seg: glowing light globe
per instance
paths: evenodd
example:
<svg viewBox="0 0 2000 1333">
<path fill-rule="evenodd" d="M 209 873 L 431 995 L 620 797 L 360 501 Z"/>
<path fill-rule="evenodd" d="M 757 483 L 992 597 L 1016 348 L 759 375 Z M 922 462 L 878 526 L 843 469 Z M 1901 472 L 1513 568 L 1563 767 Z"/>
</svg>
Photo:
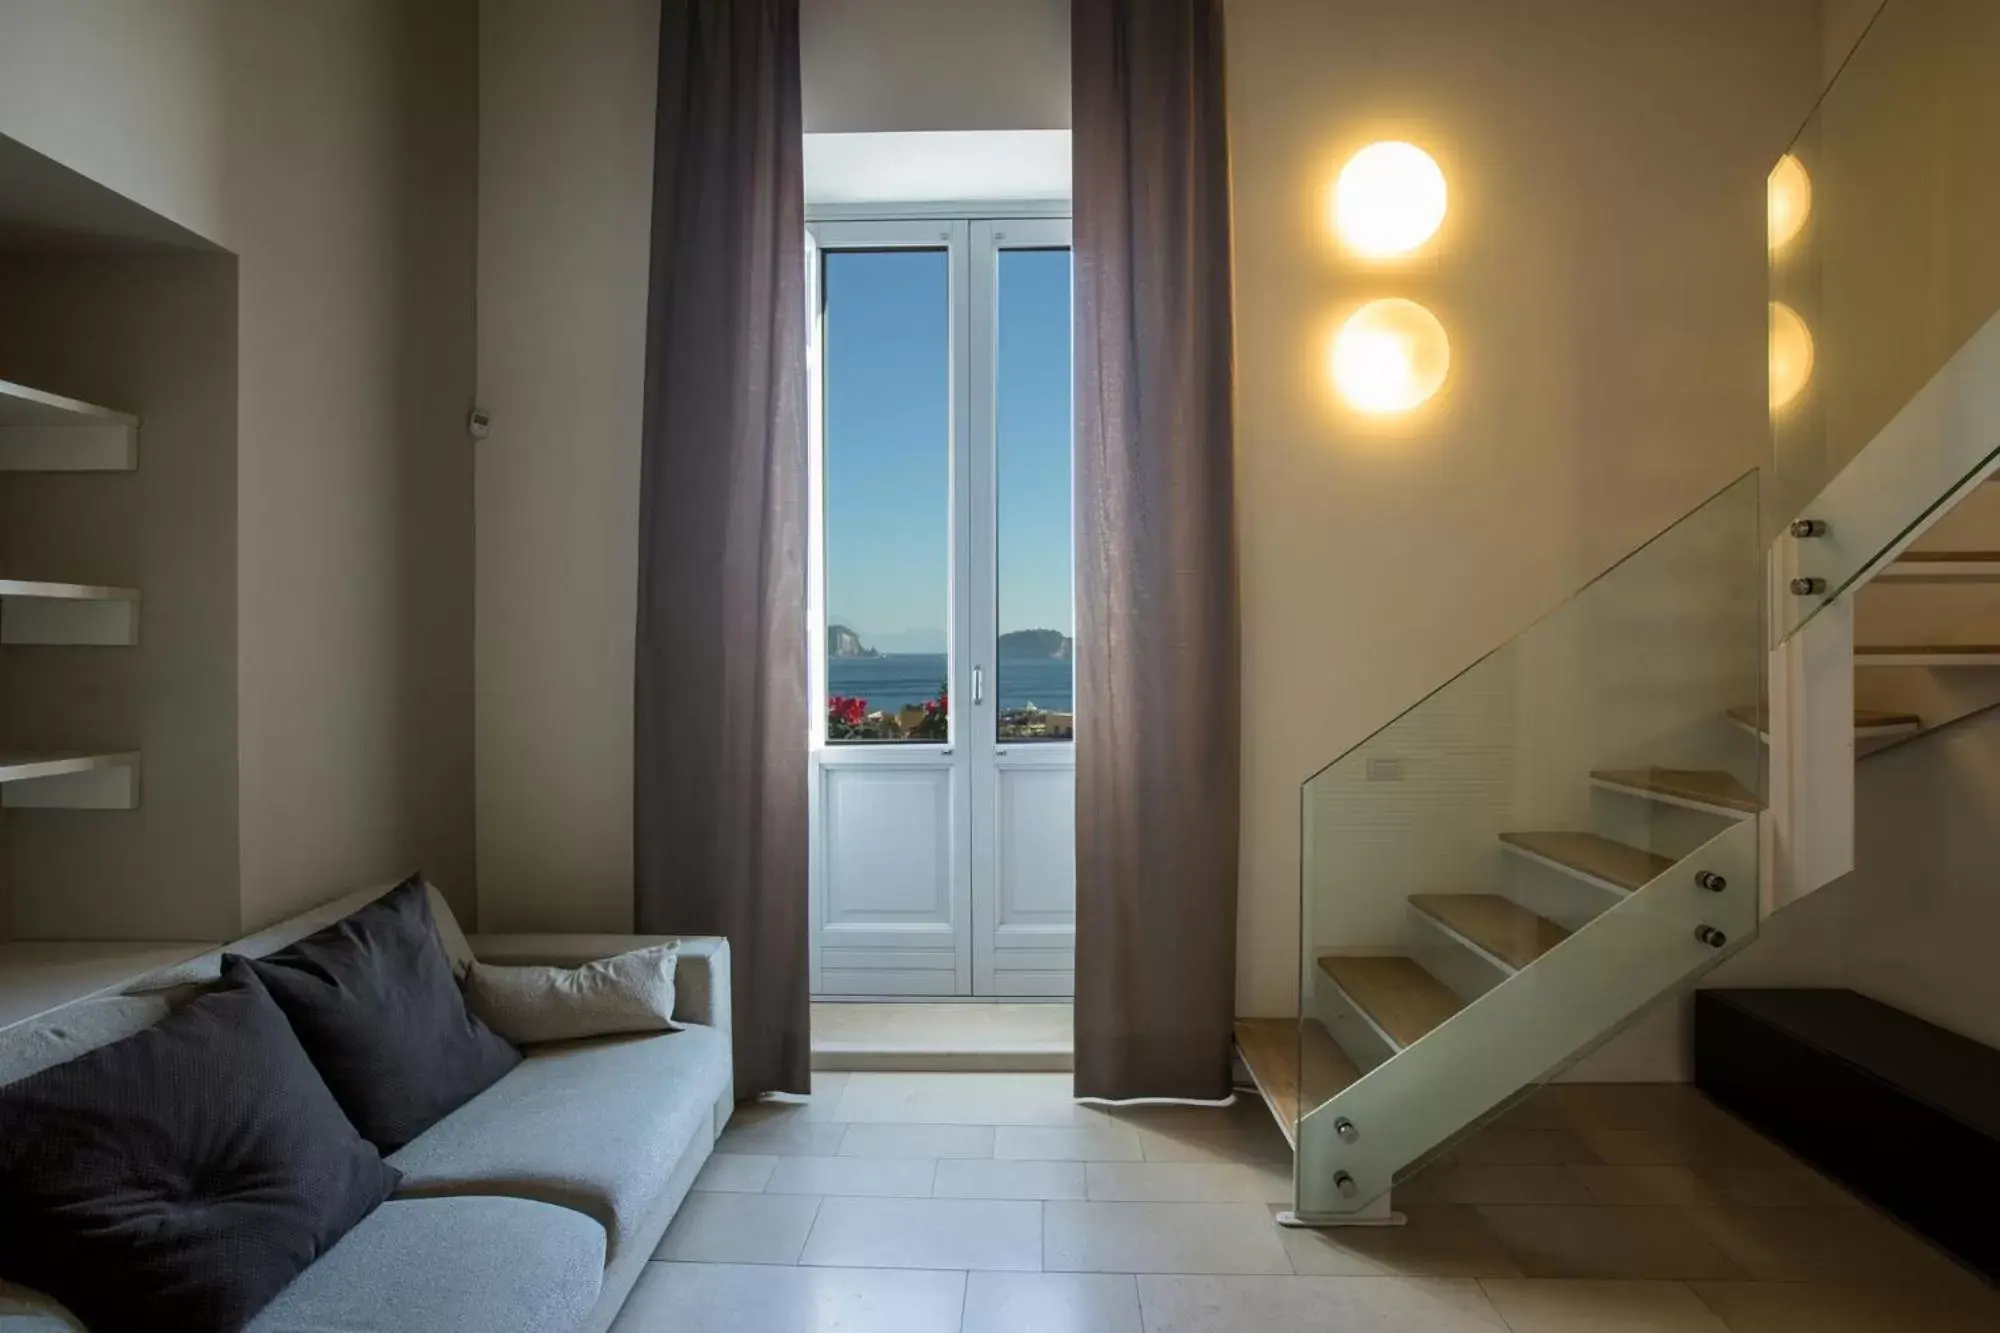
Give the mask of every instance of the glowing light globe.
<svg viewBox="0 0 2000 1333">
<path fill-rule="evenodd" d="M 1810 178 L 1801 162 L 1789 153 L 1781 157 L 1769 175 L 1767 183 L 1767 236 L 1769 253 L 1775 256 L 1788 246 L 1803 229 L 1811 210 L 1812 190 Z"/>
<path fill-rule="evenodd" d="M 1341 398 L 1358 411 L 1374 416 L 1412 411 L 1436 394 L 1446 379 L 1450 362 L 1449 340 L 1442 325 L 1426 307 L 1406 299 L 1391 298 L 1372 301 L 1355 312 L 1340 328 L 1331 347 L 1330 368 L 1334 385 Z"/>
<path fill-rule="evenodd" d="M 1388 258 L 1413 252 L 1436 233 L 1447 212 L 1447 188 L 1442 172 L 1427 152 L 1407 142 L 1385 141 L 1372 144 L 1356 153 L 1341 170 L 1334 187 L 1334 221 L 1337 234 L 1349 250 L 1367 258 Z"/>
<path fill-rule="evenodd" d="M 1772 412 L 1777 413 L 1798 397 L 1811 378 L 1814 362 L 1814 343 L 1808 326 L 1795 310 L 1781 302 L 1771 302 L 1769 308 L 1769 399 Z"/>
</svg>

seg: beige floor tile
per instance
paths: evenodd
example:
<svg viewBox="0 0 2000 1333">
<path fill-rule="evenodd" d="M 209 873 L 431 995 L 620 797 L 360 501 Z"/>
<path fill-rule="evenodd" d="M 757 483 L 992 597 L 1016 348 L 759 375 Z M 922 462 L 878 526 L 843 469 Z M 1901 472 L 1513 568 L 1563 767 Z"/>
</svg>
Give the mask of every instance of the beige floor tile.
<svg viewBox="0 0 2000 1333">
<path fill-rule="evenodd" d="M 1692 1124 L 1713 1124 L 1734 1119 L 1690 1084 L 1599 1084 L 1556 1084 L 1544 1089 L 1540 1098 L 1548 1111 L 1571 1124 L 1610 1129 L 1665 1129 Z"/>
<path fill-rule="evenodd" d="M 1538 1089 L 1491 1121 L 1492 1127 L 1512 1129 L 1540 1129 L 1544 1130 L 1569 1129 L 1573 1123 L 1551 1099 L 1555 1085 Z"/>
<path fill-rule="evenodd" d="M 996 1130 L 991 1125 L 913 1125 L 853 1124 L 848 1127 L 837 1155 L 846 1157 L 907 1158 L 991 1158 Z"/>
<path fill-rule="evenodd" d="M 1197 1134 L 1251 1133 L 1277 1127 L 1267 1103 L 1255 1092 L 1237 1093 L 1234 1102 L 1219 1106 L 1164 1102 L 1151 1102 L 1094 1107 L 1110 1120 L 1139 1129 L 1175 1130 Z"/>
<path fill-rule="evenodd" d="M 1293 1158 L 1291 1147 L 1273 1120 L 1262 1126 L 1217 1132 L 1189 1127 L 1147 1125 L 1131 1127 L 1138 1139 L 1144 1160 L 1162 1162 L 1227 1162 L 1281 1165 L 1289 1172 Z"/>
<path fill-rule="evenodd" d="M 1476 1209 L 1526 1277 L 1686 1280 L 1735 1278 L 1745 1275 L 1722 1250 L 1675 1208 L 1638 1206 L 1499 1205 Z"/>
<path fill-rule="evenodd" d="M 799 1262 L 822 1266 L 1035 1271 L 1041 1270 L 1041 1203 L 1027 1202 L 947 1199 L 827 1198 L 823 1203 Z"/>
<path fill-rule="evenodd" d="M 1455 1163 L 1514 1165 L 1558 1165 L 1571 1162 L 1590 1162 L 1600 1160 L 1576 1134 L 1564 1129 L 1522 1129 L 1496 1125 L 1485 1128 L 1451 1149 L 1444 1160 Z"/>
<path fill-rule="evenodd" d="M 947 1159 L 939 1161 L 933 1191 L 934 1197 L 949 1198 L 1045 1200 L 1080 1200 L 1086 1197 L 1085 1163 L 1064 1161 L 1002 1161 L 986 1159 Z"/>
<path fill-rule="evenodd" d="M 712 1192 L 757 1193 L 764 1189 L 780 1159 L 773 1155 L 740 1155 L 717 1153 L 710 1156 L 692 1186 L 693 1191 Z"/>
<path fill-rule="evenodd" d="M 1383 1227 L 1280 1228 L 1280 1239 L 1297 1273 L 1308 1275 L 1353 1276 L 1464 1277 L 1519 1276 L 1520 1270 L 1473 1209 L 1449 1204 L 1397 1204 L 1406 1221 L 1404 1225 Z"/>
<path fill-rule="evenodd" d="M 1506 1164 L 1442 1162 L 1424 1171 L 1415 1183 L 1419 1196 L 1447 1203 L 1471 1204 L 1590 1203 L 1598 1201 L 1587 1186 L 1564 1164 Z M 1413 1191 L 1405 1185 L 1399 1195 L 1407 1200 Z"/>
<path fill-rule="evenodd" d="M 897 1055 L 914 1053 L 1067 1055 L 1073 1052 L 1073 1010 L 1068 1003 L 818 1002 L 811 1006 L 812 1047 L 816 1056 L 862 1053 Z"/>
<path fill-rule="evenodd" d="M 799 1261 L 820 1205 L 819 1198 L 736 1193 L 690 1193 L 656 1251 L 657 1259 L 732 1264 L 793 1264 Z"/>
<path fill-rule="evenodd" d="M 931 1195 L 937 1163 L 929 1159 L 849 1157 L 782 1157 L 764 1189 L 769 1194 L 864 1197 L 869 1196 L 922 1198 Z"/>
<path fill-rule="evenodd" d="M 1157 1273 L 1289 1274 L 1292 1270 L 1268 1206 L 1245 1203 L 1170 1203 L 1054 1202 L 1044 1205 L 1044 1267 L 1050 1271 Z"/>
<path fill-rule="evenodd" d="M 858 1073 L 851 1075 L 835 1109 L 838 1118 L 856 1123 L 1011 1125 L 1084 1125 L 1101 1123 L 1103 1113 L 1073 1101 L 1073 1080 L 1070 1074 L 896 1074 Z"/>
<path fill-rule="evenodd" d="M 1489 1279 L 1480 1284 L 1514 1333 L 1730 1333 L 1727 1327 L 1687 1285 L 1677 1282 L 1585 1280 L 1525 1280 Z"/>
<path fill-rule="evenodd" d="M 1694 1284 L 1697 1294 L 1720 1316 L 1731 1333 L 1990 1333 L 2000 1327 L 2000 1294 L 1979 1286 L 1956 1284 L 1913 1290 L 1889 1287 L 1828 1284 L 1723 1282 Z"/>
<path fill-rule="evenodd" d="M 1950 1259 L 1885 1216 L 1859 1208 L 1809 1209 L 1794 1208 L 1762 1209 L 1737 1205 L 1701 1203 L 1682 1210 L 1690 1221 L 1737 1263 L 1745 1277 L 1766 1282 L 1876 1282 L 1915 1286 L 1976 1281 Z"/>
<path fill-rule="evenodd" d="M 1777 1153 L 1695 1168 L 1705 1187 L 1702 1194 L 1722 1201 L 1756 1207 L 1786 1207 L 1837 1208 L 1862 1206 L 1861 1201 L 1802 1161 Z"/>
<path fill-rule="evenodd" d="M 1596 1160 L 1624 1164 L 1662 1164 L 1698 1167 L 1735 1163 L 1765 1163 L 1788 1160 L 1782 1151 L 1745 1126 L 1718 1115 L 1713 1118 L 1699 1117 L 1642 1128 L 1613 1128 L 1588 1124 L 1578 1125 L 1576 1134 L 1594 1156 L 1575 1160 Z"/>
<path fill-rule="evenodd" d="M 845 1087 L 850 1076 L 847 1072 L 813 1070 L 810 1075 L 811 1095 L 815 1098 L 825 1097 L 831 1100 L 836 1100 Z"/>
<path fill-rule="evenodd" d="M 1291 1202 L 1294 1188 L 1289 1170 L 1281 1175 L 1274 1169 L 1225 1162 L 1094 1162 L 1088 1164 L 1087 1198 L 1100 1201 L 1147 1202 Z"/>
<path fill-rule="evenodd" d="M 1492 1333 L 1507 1327 L 1474 1281 L 1372 1277 L 1353 1278 L 1157 1276 L 1138 1279 L 1146 1333 L 1346 1333 Z"/>
<path fill-rule="evenodd" d="M 969 1276 L 965 1300 L 963 1333 L 1143 1333 L 1136 1279 L 1129 1275 L 973 1272 Z"/>
<path fill-rule="evenodd" d="M 717 1151 L 731 1154 L 792 1156 L 799 1155 L 835 1155 L 846 1132 L 846 1126 L 840 1123 L 811 1119 L 799 1108 L 773 1109 L 765 1102 L 753 1107 L 739 1108 L 717 1144 Z"/>
<path fill-rule="evenodd" d="M 786 1114 L 809 1120 L 835 1120 L 839 1095 L 844 1089 L 845 1073 L 829 1073 L 814 1071 L 811 1075 L 812 1092 L 808 1094 L 769 1094 L 755 1101 L 738 1107 L 737 1115 L 773 1112 Z"/>
<path fill-rule="evenodd" d="M 611 1333 L 959 1333 L 966 1281 L 963 1273 L 751 1267 L 658 1262 L 647 1266 Z"/>
<path fill-rule="evenodd" d="M 1681 1165 L 1599 1163 L 1595 1164 L 1571 1164 L 1567 1170 L 1587 1188 L 1592 1202 L 1623 1206 L 1664 1205 L 1675 1206 L 1694 1202 L 1707 1196 L 1707 1185 L 1694 1169 Z"/>
<path fill-rule="evenodd" d="M 1126 1126 L 1101 1124 L 1092 1126 L 1048 1127 L 1000 1126 L 995 1133 L 994 1156 L 1004 1160 L 1124 1161 L 1138 1161 L 1143 1158 L 1139 1137 Z"/>
</svg>

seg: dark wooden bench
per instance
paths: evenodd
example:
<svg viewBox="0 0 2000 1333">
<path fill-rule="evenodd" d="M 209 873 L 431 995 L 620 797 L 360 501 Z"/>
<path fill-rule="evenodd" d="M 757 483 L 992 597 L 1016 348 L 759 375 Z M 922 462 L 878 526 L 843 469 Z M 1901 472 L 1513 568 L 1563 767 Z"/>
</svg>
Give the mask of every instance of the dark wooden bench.
<svg viewBox="0 0 2000 1333">
<path fill-rule="evenodd" d="M 1695 1003 L 1695 1076 L 1697 1086 L 1715 1101 L 1998 1282 L 2000 1277 L 2000 1104 L 2000 1052 L 1850 990 L 1829 989 L 1699 991 Z"/>
</svg>

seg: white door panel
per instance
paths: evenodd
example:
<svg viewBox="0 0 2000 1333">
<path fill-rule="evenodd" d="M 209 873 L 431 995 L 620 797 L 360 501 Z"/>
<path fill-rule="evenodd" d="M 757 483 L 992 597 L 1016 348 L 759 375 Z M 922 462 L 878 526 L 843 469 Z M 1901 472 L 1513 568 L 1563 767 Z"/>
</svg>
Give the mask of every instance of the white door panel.
<svg viewBox="0 0 2000 1333">
<path fill-rule="evenodd" d="M 819 891 L 813 896 L 820 994 L 961 994 L 969 980 L 968 886 L 957 816 L 961 778 L 956 766 L 916 757 L 899 764 L 892 756 L 864 755 L 869 762 L 842 762 L 843 756 L 822 756 L 816 767 L 818 791 L 815 844 Z M 881 985 L 867 978 L 879 971 Z"/>
<path fill-rule="evenodd" d="M 982 993 L 1017 996 L 1068 995 L 1072 989 L 1075 930 L 1074 771 L 1073 764 L 1042 762 L 1015 766 L 1002 759 L 992 777 L 991 893 L 976 892 L 975 976 Z M 1062 755 L 1049 758 L 1070 759 L 1066 746 Z"/>
</svg>

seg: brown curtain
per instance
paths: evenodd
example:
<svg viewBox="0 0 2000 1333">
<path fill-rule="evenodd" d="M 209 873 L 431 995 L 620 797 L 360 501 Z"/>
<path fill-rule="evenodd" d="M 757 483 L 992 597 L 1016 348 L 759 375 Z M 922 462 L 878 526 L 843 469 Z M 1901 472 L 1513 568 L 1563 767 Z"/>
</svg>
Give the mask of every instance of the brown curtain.
<svg viewBox="0 0 2000 1333">
<path fill-rule="evenodd" d="M 737 1094 L 809 1091 L 809 1013 L 807 927 L 806 495 L 802 139 L 797 0 L 667 0 L 662 12 L 642 474 L 635 759 L 636 916 L 643 932 L 725 934 L 731 946 Z"/>
<path fill-rule="evenodd" d="M 1229 211 L 1221 0 L 1075 0 L 1072 7 L 1077 501 L 1077 823 L 1076 1094 L 1090 1098 L 1226 1098 L 1234 1002 L 1239 802 L 1239 679 L 1233 512 L 1232 370 Z"/>
</svg>

